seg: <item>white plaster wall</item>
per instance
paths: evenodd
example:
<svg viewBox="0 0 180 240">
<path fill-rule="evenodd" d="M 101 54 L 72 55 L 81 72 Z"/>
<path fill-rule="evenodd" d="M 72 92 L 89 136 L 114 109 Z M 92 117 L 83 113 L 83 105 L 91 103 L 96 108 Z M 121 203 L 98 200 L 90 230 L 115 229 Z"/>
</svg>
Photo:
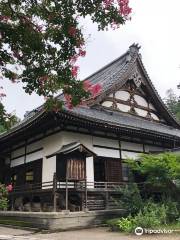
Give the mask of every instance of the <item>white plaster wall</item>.
<svg viewBox="0 0 180 240">
<path fill-rule="evenodd" d="M 87 157 L 86 160 L 86 176 L 87 182 L 94 182 L 94 161 L 93 157 Z M 87 187 L 89 188 L 93 188 L 94 187 L 92 183 L 90 184 L 87 183 Z"/>
<path fill-rule="evenodd" d="M 129 159 L 127 158 L 137 159 L 140 153 L 132 152 L 125 151 L 121 151 L 122 159 Z"/>
<path fill-rule="evenodd" d="M 115 148 L 119 148 L 119 141 L 117 140 L 110 139 L 98 137 L 93 137 L 93 145 L 97 145 L 109 147 Z"/>
<path fill-rule="evenodd" d="M 68 144 L 72 142 L 79 142 L 81 143 L 86 147 L 91 150 L 93 149 L 92 138 L 92 136 L 87 134 L 88 135 L 84 134 L 71 132 L 67 132 L 63 131 L 62 133 L 61 131 L 62 139 L 62 145 Z"/>
<path fill-rule="evenodd" d="M 106 101 L 102 103 L 102 106 L 107 107 L 111 107 L 113 104 L 114 103 L 110 101 Z"/>
<path fill-rule="evenodd" d="M 130 98 L 130 96 L 129 92 L 123 91 L 117 91 L 115 94 L 115 98 L 126 101 Z"/>
<path fill-rule="evenodd" d="M 49 136 L 43 139 L 42 140 L 42 144 L 43 148 L 42 152 L 43 156 L 42 167 L 42 182 L 53 181 L 53 177 L 55 171 L 56 173 L 56 156 L 54 156 L 50 158 L 46 158 L 46 156 L 50 155 L 57 151 L 61 148 L 62 144 L 62 139 L 61 132 L 58 133 L 50 136 Z"/>
<path fill-rule="evenodd" d="M 145 152 L 156 151 L 162 151 L 165 149 L 162 147 L 155 146 L 145 145 L 145 146 Z"/>
<path fill-rule="evenodd" d="M 148 112 L 144 110 L 137 108 L 135 108 L 136 113 L 140 116 L 145 117 L 147 116 Z"/>
<path fill-rule="evenodd" d="M 61 148 L 62 144 L 62 133 L 60 132 L 58 133 L 47 137 L 42 140 L 43 150 L 43 156 L 45 157 L 52 154 L 53 153 L 57 151 Z"/>
<path fill-rule="evenodd" d="M 10 167 L 14 167 L 19 165 L 24 164 L 24 157 L 24 156 L 11 161 Z"/>
<path fill-rule="evenodd" d="M 117 108 L 122 111 L 125 112 L 131 111 L 130 110 L 130 106 L 123 104 L 117 103 Z"/>
<path fill-rule="evenodd" d="M 27 150 L 26 148 L 27 153 L 30 152 L 31 152 L 42 147 L 43 143 L 42 145 L 42 140 L 35 142 L 31 144 L 27 145 Z"/>
<path fill-rule="evenodd" d="M 110 149 L 102 148 L 94 147 L 93 150 L 98 156 L 109 157 L 116 158 L 120 158 L 120 154 L 119 150 Z"/>
<path fill-rule="evenodd" d="M 25 147 L 21 147 L 23 148 L 20 148 L 14 151 L 12 151 L 11 156 L 11 158 L 14 158 L 19 156 L 23 154 L 25 154 Z"/>
<path fill-rule="evenodd" d="M 43 152 L 41 149 L 40 151 L 30 154 L 26 156 L 26 162 L 30 162 L 43 158 Z"/>
<path fill-rule="evenodd" d="M 142 97 L 138 95 L 134 95 L 134 98 L 137 104 L 144 107 L 148 107 L 148 104 L 146 100 Z"/>
<path fill-rule="evenodd" d="M 54 181 L 53 180 L 53 176 L 56 171 L 56 156 L 54 156 L 50 158 L 43 158 L 42 169 L 42 182 Z"/>
<path fill-rule="evenodd" d="M 124 149 L 133 150 L 143 152 L 143 144 L 134 143 L 130 142 L 121 141 L 121 148 Z"/>
<path fill-rule="evenodd" d="M 159 119 L 157 115 L 153 113 L 151 113 L 151 116 L 153 119 L 158 121 Z"/>
</svg>

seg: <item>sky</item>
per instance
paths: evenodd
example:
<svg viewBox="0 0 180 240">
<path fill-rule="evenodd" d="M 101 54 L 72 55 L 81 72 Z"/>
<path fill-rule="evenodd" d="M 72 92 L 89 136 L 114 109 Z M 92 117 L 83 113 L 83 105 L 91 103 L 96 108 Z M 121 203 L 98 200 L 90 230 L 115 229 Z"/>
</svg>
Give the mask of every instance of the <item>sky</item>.
<svg viewBox="0 0 180 240">
<path fill-rule="evenodd" d="M 161 97 L 164 98 L 167 90 L 171 87 L 178 95 L 180 92 L 177 88 L 178 83 L 180 83 L 180 30 L 179 26 L 180 20 L 180 13 L 179 15 L 180 4 L 180 0 L 130 0 L 130 5 L 133 9 L 132 20 L 127 22 L 125 25 L 116 30 L 102 31 L 98 33 L 96 24 L 92 24 L 88 18 L 83 22 L 85 35 L 91 34 L 90 38 L 87 42 L 87 48 L 86 46 L 87 55 L 79 61 L 80 71 L 79 75 L 80 79 L 83 79 L 105 65 L 121 55 L 128 50 L 129 46 L 133 43 L 138 43 L 141 47 L 140 52 L 142 56 L 142 60 L 151 79 Z M 22 119 L 26 111 L 29 111 L 43 103 L 43 98 L 34 94 L 30 96 L 24 93 L 20 85 L 6 82 L 4 88 L 7 96 L 3 101 L 8 112 L 14 112 Z"/>
</svg>

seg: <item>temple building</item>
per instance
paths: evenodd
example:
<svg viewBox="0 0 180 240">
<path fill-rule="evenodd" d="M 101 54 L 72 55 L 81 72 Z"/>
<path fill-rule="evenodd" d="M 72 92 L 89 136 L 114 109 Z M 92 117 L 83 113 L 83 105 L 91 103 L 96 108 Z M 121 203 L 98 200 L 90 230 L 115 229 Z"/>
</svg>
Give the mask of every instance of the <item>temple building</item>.
<svg viewBox="0 0 180 240">
<path fill-rule="evenodd" d="M 46 112 L 42 106 L 26 114 L 24 120 L 6 132 L 0 135 L 0 183 L 13 183 L 13 190 L 11 194 L 11 208 L 17 210 L 30 210 L 38 206 L 40 210 L 49 211 L 53 210 L 60 211 L 64 209 L 74 211 L 112 208 L 111 195 L 115 194 L 114 186 L 120 186 L 128 182 L 128 168 L 124 161 L 128 158 L 137 159 L 140 153 L 158 152 L 180 147 L 180 125 L 168 110 L 153 85 L 144 67 L 138 45 L 133 44 L 128 51 L 87 78 L 93 84 L 101 83 L 102 89 L 98 96 L 87 101 L 87 104 L 69 109 L 65 107 L 59 112 Z M 63 93 L 58 98 L 64 100 Z"/>
</svg>

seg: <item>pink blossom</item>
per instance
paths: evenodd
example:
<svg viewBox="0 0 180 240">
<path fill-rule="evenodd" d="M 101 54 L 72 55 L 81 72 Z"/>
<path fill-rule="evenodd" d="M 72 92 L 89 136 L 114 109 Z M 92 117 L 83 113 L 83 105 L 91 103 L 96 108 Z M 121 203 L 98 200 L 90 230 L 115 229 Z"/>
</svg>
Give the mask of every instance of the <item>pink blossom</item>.
<svg viewBox="0 0 180 240">
<path fill-rule="evenodd" d="M 64 95 L 66 102 L 66 106 L 69 108 L 67 109 L 72 109 L 73 108 L 72 101 L 72 96 L 69 94 L 64 94 Z"/>
<path fill-rule="evenodd" d="M 79 56 L 77 55 L 75 55 L 70 58 L 70 63 L 73 64 L 76 62 Z"/>
<path fill-rule="evenodd" d="M 79 49 L 79 56 L 84 57 L 86 55 L 86 51 L 85 50 Z"/>
<path fill-rule="evenodd" d="M 120 14 L 123 16 L 127 17 L 132 11 L 132 10 L 129 6 L 129 0 L 118 0 L 118 2 L 120 9 Z"/>
<path fill-rule="evenodd" d="M 89 91 L 89 90 L 92 86 L 92 85 L 89 80 L 85 80 L 87 81 L 83 81 L 83 88 L 85 91 Z"/>
<path fill-rule="evenodd" d="M 93 97 L 96 97 L 100 92 L 102 88 L 100 84 L 97 84 L 93 85 L 90 89 L 90 91 Z"/>
<path fill-rule="evenodd" d="M 92 97 L 96 97 L 100 92 L 102 88 L 103 87 L 99 84 L 92 85 L 89 80 L 87 80 L 83 82 L 83 88 L 85 91 L 89 91 L 91 93 Z"/>
<path fill-rule="evenodd" d="M 78 66 L 73 66 L 71 70 L 72 75 L 73 77 L 77 77 L 78 72 L 79 68 Z"/>
<path fill-rule="evenodd" d="M 104 0 L 103 2 L 105 6 L 105 8 L 109 8 L 114 2 L 114 0 Z"/>
<path fill-rule="evenodd" d="M 8 192 L 12 192 L 13 191 L 13 187 L 12 184 L 9 184 L 6 188 Z"/>
</svg>

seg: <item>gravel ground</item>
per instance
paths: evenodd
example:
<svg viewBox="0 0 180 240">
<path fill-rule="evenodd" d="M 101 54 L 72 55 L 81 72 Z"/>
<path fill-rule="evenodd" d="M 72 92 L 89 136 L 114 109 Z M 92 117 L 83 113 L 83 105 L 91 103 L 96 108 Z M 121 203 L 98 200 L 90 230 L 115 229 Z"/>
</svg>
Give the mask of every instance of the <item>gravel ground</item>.
<svg viewBox="0 0 180 240">
<path fill-rule="evenodd" d="M 0 240 L 38 240 L 40 239 L 45 240 L 50 240 L 48 239 L 55 240 L 133 240 L 137 239 L 144 240 L 180 240 L 180 234 L 169 234 L 161 235 L 163 234 L 149 235 L 140 236 L 132 235 L 127 235 L 115 232 L 111 232 L 106 228 L 97 228 L 87 229 L 72 231 L 61 232 L 51 233 L 46 233 L 48 232 L 43 233 L 34 231 L 22 230 L 10 228 L 2 227 L 0 225 Z"/>
</svg>

